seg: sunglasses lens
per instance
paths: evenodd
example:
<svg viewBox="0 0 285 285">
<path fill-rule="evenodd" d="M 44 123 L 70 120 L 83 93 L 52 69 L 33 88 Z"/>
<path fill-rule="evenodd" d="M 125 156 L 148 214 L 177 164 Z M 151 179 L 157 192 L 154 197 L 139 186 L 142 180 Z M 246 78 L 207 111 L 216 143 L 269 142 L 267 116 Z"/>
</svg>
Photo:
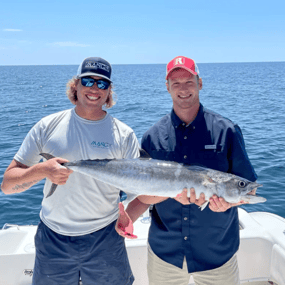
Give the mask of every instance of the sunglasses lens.
<svg viewBox="0 0 285 285">
<path fill-rule="evenodd" d="M 99 89 L 104 89 L 102 90 L 108 89 L 109 85 L 110 87 L 110 82 L 106 80 L 100 80 L 102 79 L 97 80 L 90 77 L 82 77 L 81 80 L 81 84 L 86 87 L 92 87 L 96 82 L 96 84 Z"/>
<path fill-rule="evenodd" d="M 110 82 L 103 80 L 98 80 L 96 83 L 98 87 L 98 88 L 103 89 L 108 89 L 108 88 L 110 84 Z"/>
<path fill-rule="evenodd" d="M 95 80 L 93 78 L 87 77 L 82 77 L 81 80 L 81 84 L 86 87 L 92 87 L 94 84 Z"/>
</svg>

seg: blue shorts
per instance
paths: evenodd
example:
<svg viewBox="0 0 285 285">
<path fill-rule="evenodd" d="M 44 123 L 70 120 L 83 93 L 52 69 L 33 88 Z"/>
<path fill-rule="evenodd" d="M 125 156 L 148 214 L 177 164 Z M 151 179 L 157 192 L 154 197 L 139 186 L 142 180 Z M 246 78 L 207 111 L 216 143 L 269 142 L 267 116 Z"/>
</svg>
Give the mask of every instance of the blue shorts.
<svg viewBox="0 0 285 285">
<path fill-rule="evenodd" d="M 115 222 L 100 230 L 87 235 L 72 237 L 74 236 L 66 236 L 58 234 L 49 229 L 43 222 L 40 221 L 35 238 L 36 255 L 33 279 L 33 285 L 78 285 L 80 276 L 83 285 L 97 284 L 100 285 L 132 285 L 134 278 L 129 263 L 124 240 L 115 230 Z"/>
</svg>

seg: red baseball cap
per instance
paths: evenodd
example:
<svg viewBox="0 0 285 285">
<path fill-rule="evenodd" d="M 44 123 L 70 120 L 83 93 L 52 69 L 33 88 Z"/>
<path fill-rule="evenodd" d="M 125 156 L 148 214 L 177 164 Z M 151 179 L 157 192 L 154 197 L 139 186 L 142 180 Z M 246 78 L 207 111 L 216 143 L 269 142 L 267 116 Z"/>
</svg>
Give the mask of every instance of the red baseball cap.
<svg viewBox="0 0 285 285">
<path fill-rule="evenodd" d="M 178 68 L 182 68 L 188 71 L 194 75 L 199 75 L 199 72 L 198 67 L 193 59 L 188 58 L 183 56 L 177 56 L 168 63 L 166 69 L 166 79 L 167 81 L 170 74 L 174 69 Z"/>
</svg>

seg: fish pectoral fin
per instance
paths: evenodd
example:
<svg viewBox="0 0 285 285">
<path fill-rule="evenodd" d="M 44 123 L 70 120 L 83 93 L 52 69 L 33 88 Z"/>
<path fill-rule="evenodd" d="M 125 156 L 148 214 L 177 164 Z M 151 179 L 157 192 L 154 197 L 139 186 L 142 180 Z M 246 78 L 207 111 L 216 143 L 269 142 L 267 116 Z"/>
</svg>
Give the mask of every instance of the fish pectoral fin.
<svg viewBox="0 0 285 285">
<path fill-rule="evenodd" d="M 46 198 L 50 197 L 55 191 L 58 185 L 53 183 L 48 194 L 47 194 Z"/>
<path fill-rule="evenodd" d="M 199 207 L 201 210 L 202 212 L 207 206 L 209 202 L 210 201 L 206 201 Z"/>
</svg>

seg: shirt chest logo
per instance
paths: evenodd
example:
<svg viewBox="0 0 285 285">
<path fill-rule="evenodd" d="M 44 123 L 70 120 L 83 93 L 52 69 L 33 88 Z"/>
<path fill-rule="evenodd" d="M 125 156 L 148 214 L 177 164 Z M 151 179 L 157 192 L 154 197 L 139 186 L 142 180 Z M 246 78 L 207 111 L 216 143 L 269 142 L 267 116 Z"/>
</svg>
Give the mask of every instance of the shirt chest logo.
<svg viewBox="0 0 285 285">
<path fill-rule="evenodd" d="M 205 149 L 208 150 L 216 150 L 217 149 L 216 145 L 205 145 Z"/>
<path fill-rule="evenodd" d="M 106 142 L 93 141 L 91 144 L 92 147 L 105 149 L 109 149 L 111 145 L 110 143 Z"/>
</svg>

